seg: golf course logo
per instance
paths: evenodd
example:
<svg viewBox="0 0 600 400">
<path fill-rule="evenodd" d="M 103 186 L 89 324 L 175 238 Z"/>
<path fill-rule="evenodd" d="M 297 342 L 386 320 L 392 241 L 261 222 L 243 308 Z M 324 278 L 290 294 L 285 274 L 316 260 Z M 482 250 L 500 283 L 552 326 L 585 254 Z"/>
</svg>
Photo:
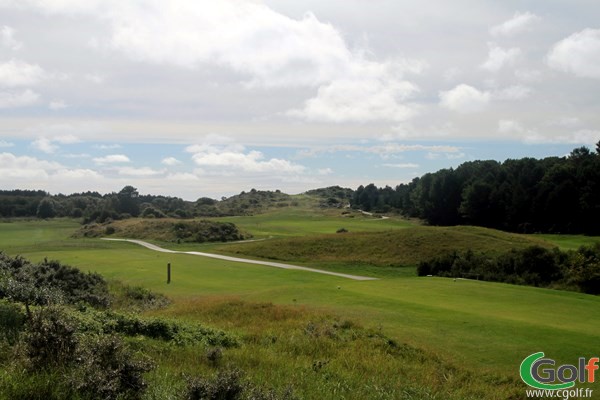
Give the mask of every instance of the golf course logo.
<svg viewBox="0 0 600 400">
<path fill-rule="evenodd" d="M 590 383 L 595 383 L 595 373 L 599 368 L 598 364 L 600 358 L 594 356 L 588 360 L 582 357 L 578 359 L 578 366 L 568 364 L 564 364 L 555 369 L 556 361 L 550 358 L 545 358 L 543 352 L 537 352 L 526 357 L 522 362 L 520 368 L 520 375 L 522 380 L 528 385 L 536 389 L 549 390 L 562 390 L 574 387 L 576 381 L 583 383 L 587 382 Z"/>
</svg>

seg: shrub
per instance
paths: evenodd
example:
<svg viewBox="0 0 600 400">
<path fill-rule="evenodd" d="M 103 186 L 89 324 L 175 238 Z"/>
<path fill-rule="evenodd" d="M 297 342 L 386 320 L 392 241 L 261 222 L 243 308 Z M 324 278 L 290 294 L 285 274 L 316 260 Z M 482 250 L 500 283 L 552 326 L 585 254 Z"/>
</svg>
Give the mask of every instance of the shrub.
<svg viewBox="0 0 600 400">
<path fill-rule="evenodd" d="M 128 303 L 128 307 L 135 307 L 143 310 L 154 309 L 165 307 L 170 304 L 170 300 L 164 295 L 155 293 L 145 288 L 138 286 L 133 287 L 127 285 L 124 289 L 124 297 Z"/>
<path fill-rule="evenodd" d="M 153 364 L 147 359 L 134 354 L 123 342 L 119 337 L 112 335 L 104 336 L 86 336 L 78 350 L 77 358 L 79 362 L 76 369 L 73 369 L 70 379 L 72 385 L 78 392 L 91 398 L 112 399 L 139 399 L 147 387 L 143 374 L 153 369 Z"/>
<path fill-rule="evenodd" d="M 226 371 L 219 372 L 217 376 L 210 379 L 201 378 L 197 377 L 189 380 L 185 396 L 185 400 L 235 400 L 240 399 L 244 390 L 244 386 L 241 381 L 241 371 L 235 369 Z"/>
<path fill-rule="evenodd" d="M 2 301 L 0 301 L 0 339 L 6 340 L 10 345 L 14 345 L 18 340 L 20 335 L 24 328 L 25 316 L 22 310 L 18 305 Z"/>
<path fill-rule="evenodd" d="M 27 332 L 24 339 L 27 357 L 33 369 L 39 369 L 50 368 L 67 364 L 74 360 L 74 356 L 78 341 L 76 335 L 76 323 L 70 315 L 62 308 L 53 306 L 38 309 L 33 312 L 27 326 Z"/>
</svg>

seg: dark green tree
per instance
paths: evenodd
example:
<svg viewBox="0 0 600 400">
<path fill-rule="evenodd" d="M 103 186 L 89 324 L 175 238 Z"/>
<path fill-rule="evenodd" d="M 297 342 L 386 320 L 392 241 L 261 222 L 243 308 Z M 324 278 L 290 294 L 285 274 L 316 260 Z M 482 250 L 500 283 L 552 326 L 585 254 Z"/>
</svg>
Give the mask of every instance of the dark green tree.
<svg viewBox="0 0 600 400">
<path fill-rule="evenodd" d="M 37 213 L 36 214 L 38 218 L 46 219 L 49 218 L 54 218 L 56 215 L 55 208 L 55 204 L 53 200 L 49 198 L 45 198 L 40 201 L 40 202 L 37 209 Z"/>
<path fill-rule="evenodd" d="M 128 185 L 123 188 L 117 195 L 118 205 L 116 210 L 120 213 L 124 213 L 129 214 L 134 217 L 139 215 L 139 194 L 136 188 L 132 186 Z"/>
</svg>

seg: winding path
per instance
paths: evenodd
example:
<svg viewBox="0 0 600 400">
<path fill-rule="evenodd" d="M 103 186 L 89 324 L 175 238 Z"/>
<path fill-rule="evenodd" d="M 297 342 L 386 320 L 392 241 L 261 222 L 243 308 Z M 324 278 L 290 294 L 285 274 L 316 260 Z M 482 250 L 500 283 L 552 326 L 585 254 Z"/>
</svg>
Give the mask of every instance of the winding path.
<svg viewBox="0 0 600 400">
<path fill-rule="evenodd" d="M 336 276 L 360 281 L 375 280 L 379 278 L 368 277 L 321 270 L 307 267 L 281 263 L 247 259 L 222 255 L 210 253 L 191 251 L 176 251 L 163 248 L 141 240 L 131 239 L 102 238 L 103 240 L 118 241 L 122 241 L 137 244 L 152 250 L 166 253 L 181 254 L 186 254 L 198 256 L 207 257 L 229 261 L 260 265 L 295 270 L 299 270 Z"/>
</svg>

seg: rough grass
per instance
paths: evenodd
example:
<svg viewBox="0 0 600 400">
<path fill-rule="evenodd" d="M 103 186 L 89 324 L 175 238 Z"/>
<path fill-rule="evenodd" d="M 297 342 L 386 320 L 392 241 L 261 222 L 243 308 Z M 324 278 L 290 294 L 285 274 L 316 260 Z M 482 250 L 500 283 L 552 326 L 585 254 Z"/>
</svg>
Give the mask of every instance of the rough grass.
<svg viewBox="0 0 600 400">
<path fill-rule="evenodd" d="M 222 368 L 240 367 L 253 382 L 281 391 L 289 387 L 301 399 L 483 399 L 496 399 L 517 398 L 521 389 L 518 381 L 492 372 L 475 373 L 469 369 L 444 359 L 433 353 L 389 337 L 381 327 L 369 328 L 354 320 L 341 318 L 330 312 L 299 305 L 278 305 L 268 302 L 251 302 L 235 297 L 210 296 L 180 301 L 165 313 L 180 318 L 207 321 L 219 326 L 225 325 L 230 330 L 240 333 L 242 345 L 236 348 L 224 350 L 217 364 Z M 163 354 L 163 364 L 176 366 L 182 372 L 210 374 L 215 368 L 215 362 L 205 355 L 198 357 L 183 351 L 174 356 Z M 195 372 L 187 369 L 191 363 L 195 365 Z"/>
<path fill-rule="evenodd" d="M 371 265 L 381 267 L 391 267 L 414 266 L 423 260 L 427 260 L 442 254 L 470 249 L 476 252 L 491 254 L 499 254 L 515 248 L 524 248 L 533 244 L 551 248 L 550 244 L 540 239 L 485 228 L 464 226 L 454 227 L 437 227 L 415 226 L 399 230 L 391 230 L 382 232 L 342 233 L 336 234 L 275 239 L 258 242 L 234 244 L 217 248 L 219 252 L 292 262 L 309 263 L 323 267 L 331 263 L 338 265 L 342 263 Z"/>
</svg>

